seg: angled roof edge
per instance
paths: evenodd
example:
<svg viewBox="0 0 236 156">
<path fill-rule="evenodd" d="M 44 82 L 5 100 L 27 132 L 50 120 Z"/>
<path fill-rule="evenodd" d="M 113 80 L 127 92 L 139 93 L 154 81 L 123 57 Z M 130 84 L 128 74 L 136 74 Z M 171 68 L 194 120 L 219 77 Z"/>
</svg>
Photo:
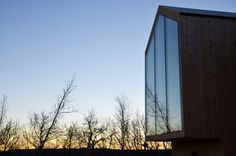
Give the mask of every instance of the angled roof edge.
<svg viewBox="0 0 236 156">
<path fill-rule="evenodd" d="M 226 12 L 219 11 L 203 10 L 199 9 L 183 8 L 179 7 L 167 6 L 159 5 L 154 21 L 151 29 L 147 44 L 145 50 L 145 54 L 147 53 L 148 47 L 150 43 L 151 36 L 154 30 L 155 25 L 158 19 L 158 15 L 162 15 L 173 19 L 175 20 L 179 20 L 181 14 L 184 15 L 189 15 L 204 16 L 208 16 L 224 18 L 231 18 L 235 19 L 236 17 L 236 13 Z"/>
<path fill-rule="evenodd" d="M 216 11 L 208 10 L 194 9 L 188 8 L 184 8 L 169 6 L 164 6 L 160 5 L 158 9 L 158 13 L 164 13 L 168 12 L 172 14 L 175 14 L 175 16 L 178 14 L 189 14 L 193 15 L 208 16 L 224 17 L 231 18 L 236 18 L 236 13 L 228 12 Z"/>
</svg>

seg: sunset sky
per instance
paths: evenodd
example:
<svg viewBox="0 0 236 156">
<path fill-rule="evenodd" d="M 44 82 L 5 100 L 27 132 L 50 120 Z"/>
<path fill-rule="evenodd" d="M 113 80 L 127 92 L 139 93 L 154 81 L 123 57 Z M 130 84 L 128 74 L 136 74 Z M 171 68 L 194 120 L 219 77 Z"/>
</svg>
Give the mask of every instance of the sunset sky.
<svg viewBox="0 0 236 156">
<path fill-rule="evenodd" d="M 134 113 L 138 108 L 141 113 L 144 113 L 144 53 L 158 5 L 163 5 L 232 12 L 236 12 L 236 0 L 230 0 L 152 0 L 42 0 L 38 1 L 28 0 L 0 0 L 0 68 L 0 95 L 5 94 L 8 98 L 7 109 L 8 107 L 8 116 L 18 120 L 27 121 L 29 114 L 33 112 L 50 111 L 53 105 L 56 101 L 67 81 L 71 79 L 74 73 L 77 75 L 75 83 L 76 89 L 71 96 L 73 101 L 72 104 L 77 105 L 80 113 L 75 113 L 69 117 L 67 116 L 70 120 L 81 120 L 83 116 L 82 114 L 93 108 L 99 117 L 113 117 L 115 105 L 115 96 L 124 95 L 128 96 L 130 103 L 130 108 Z"/>
</svg>

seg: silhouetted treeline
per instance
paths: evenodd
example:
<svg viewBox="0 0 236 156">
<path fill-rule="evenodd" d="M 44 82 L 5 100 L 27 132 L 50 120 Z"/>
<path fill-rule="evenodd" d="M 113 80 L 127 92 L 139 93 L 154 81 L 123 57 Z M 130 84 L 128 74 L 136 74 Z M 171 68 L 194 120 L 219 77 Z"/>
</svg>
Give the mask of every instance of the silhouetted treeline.
<svg viewBox="0 0 236 156">
<path fill-rule="evenodd" d="M 29 124 L 25 125 L 21 125 L 21 123 L 12 120 L 7 117 L 6 105 L 7 103 L 7 97 L 4 95 L 0 101 L 0 151 L 5 151 L 19 149 L 35 149 L 39 150 L 46 149 L 81 149 L 85 148 L 89 149 L 93 149 L 97 148 L 106 149 L 135 150 L 149 149 L 170 148 L 171 144 L 168 142 L 145 142 L 145 130 L 144 115 L 141 115 L 137 110 L 135 113 L 131 113 L 129 106 L 129 99 L 125 96 L 118 96 L 115 98 L 116 106 L 114 109 L 114 116 L 109 119 L 101 121 L 97 116 L 93 110 L 88 111 L 84 116 L 83 123 L 79 125 L 75 121 L 65 126 L 60 122 L 65 113 L 70 113 L 78 111 L 72 107 L 70 102 L 71 100 L 70 94 L 75 89 L 74 82 L 75 78 L 73 77 L 66 85 L 66 86 L 62 91 L 51 111 L 47 112 L 34 112 L 29 118 Z"/>
</svg>

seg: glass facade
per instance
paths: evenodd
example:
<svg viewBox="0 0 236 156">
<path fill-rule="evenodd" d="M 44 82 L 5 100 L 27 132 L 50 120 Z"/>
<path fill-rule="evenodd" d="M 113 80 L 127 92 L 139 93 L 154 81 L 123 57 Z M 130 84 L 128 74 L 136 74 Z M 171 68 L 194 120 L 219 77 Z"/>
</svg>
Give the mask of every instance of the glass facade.
<svg viewBox="0 0 236 156">
<path fill-rule="evenodd" d="M 179 57 L 178 36 L 178 26 L 177 22 L 171 19 L 167 18 L 166 19 L 166 70 L 167 86 L 166 84 L 167 90 L 167 97 L 169 122 L 170 126 L 170 131 L 176 131 L 181 130 L 181 112 L 180 91 L 180 82 Z"/>
<path fill-rule="evenodd" d="M 153 107 L 155 106 L 155 102 L 153 98 L 151 97 L 154 95 L 155 85 L 154 68 L 153 63 L 154 65 L 154 35 L 151 39 L 146 55 L 146 70 L 145 68 L 146 76 L 146 80 L 145 85 L 146 95 L 149 95 L 145 97 L 146 109 L 146 113 L 148 117 L 148 119 L 146 123 L 146 130 L 147 128 L 150 135 L 156 134 L 155 133 L 155 110 Z"/>
<path fill-rule="evenodd" d="M 150 43 L 149 43 L 145 57 L 145 61 L 146 65 L 145 70 L 145 94 L 146 116 L 146 127 L 147 135 L 153 135 L 173 132 L 182 130 L 181 116 L 180 79 L 179 55 L 178 34 L 178 23 L 172 19 L 159 15 L 158 19 L 151 37 Z"/>
<path fill-rule="evenodd" d="M 156 118 L 156 133 L 158 133 L 158 134 L 167 132 L 166 123 L 166 98 L 166 91 L 165 93 L 166 88 L 166 84 L 165 65 L 165 43 L 164 39 L 165 34 L 164 29 L 164 18 L 163 16 L 159 16 L 158 22 L 156 27 L 155 28 L 155 35 L 154 33 L 155 39 L 155 74 L 156 88 L 155 93 L 156 97 L 155 97 L 157 113 Z"/>
</svg>

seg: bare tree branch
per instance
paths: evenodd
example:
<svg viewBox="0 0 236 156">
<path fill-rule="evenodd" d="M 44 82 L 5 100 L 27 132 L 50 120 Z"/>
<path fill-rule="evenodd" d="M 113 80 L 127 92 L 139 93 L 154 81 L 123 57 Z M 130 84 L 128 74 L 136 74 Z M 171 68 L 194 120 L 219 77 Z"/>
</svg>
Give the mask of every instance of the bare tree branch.
<svg viewBox="0 0 236 156">
<path fill-rule="evenodd" d="M 75 77 L 73 77 L 67 84 L 65 88 L 63 90 L 62 94 L 58 99 L 51 112 L 52 113 L 49 113 L 41 112 L 41 114 L 33 113 L 33 114 L 30 118 L 30 124 L 31 128 L 30 131 L 32 132 L 26 132 L 24 133 L 24 137 L 28 143 L 29 143 L 37 149 L 42 149 L 44 148 L 46 143 L 50 141 L 59 137 L 60 133 L 60 129 L 58 128 L 58 124 L 59 120 L 63 117 L 64 113 L 69 113 L 74 112 L 74 110 L 70 110 L 70 95 L 72 91 L 73 91 L 75 87 L 74 85 Z"/>
<path fill-rule="evenodd" d="M 6 106 L 7 98 L 4 94 L 3 97 L 0 103 L 0 151 L 4 151 L 14 149 L 19 148 L 19 141 L 20 137 L 19 132 L 19 125 L 17 124 L 18 123 L 11 120 L 11 119 L 7 121 L 6 116 Z"/>
<path fill-rule="evenodd" d="M 107 130 L 107 126 L 100 124 L 99 123 L 97 118 L 93 110 L 90 110 L 87 116 L 85 116 L 84 121 L 84 125 L 85 127 L 84 132 L 86 137 L 87 143 L 87 148 L 93 148 L 100 142 L 105 139 L 102 135 Z"/>
<path fill-rule="evenodd" d="M 4 96 L 3 94 L 2 99 L 0 102 L 0 129 L 2 127 L 4 120 L 6 117 L 6 102 L 7 98 L 5 94 Z"/>
<path fill-rule="evenodd" d="M 127 97 L 125 96 L 117 96 L 115 99 L 117 103 L 117 105 L 115 115 L 115 119 L 117 123 L 118 127 L 118 129 L 119 133 L 117 133 L 116 138 L 120 147 L 121 150 L 123 150 L 128 147 L 129 133 L 130 115 L 128 108 L 128 106 L 129 102 Z"/>
</svg>

